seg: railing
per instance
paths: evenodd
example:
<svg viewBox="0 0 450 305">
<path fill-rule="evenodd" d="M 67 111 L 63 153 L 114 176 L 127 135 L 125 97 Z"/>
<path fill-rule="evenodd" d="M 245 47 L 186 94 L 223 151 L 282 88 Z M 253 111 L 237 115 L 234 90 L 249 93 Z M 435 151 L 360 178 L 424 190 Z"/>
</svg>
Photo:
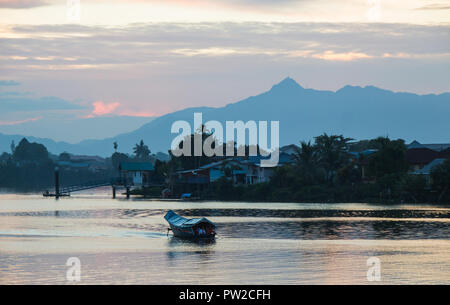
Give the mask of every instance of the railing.
<svg viewBox="0 0 450 305">
<path fill-rule="evenodd" d="M 67 186 L 60 187 L 59 192 L 61 194 L 67 194 L 73 192 L 89 189 L 96 188 L 98 187 L 111 185 L 111 181 L 107 180 L 102 180 L 98 181 L 93 181 L 80 184 L 77 185 Z"/>
<path fill-rule="evenodd" d="M 129 186 L 133 184 L 132 178 L 130 177 L 113 177 L 115 178 L 111 178 L 110 183 L 111 185 L 122 186 Z"/>
</svg>

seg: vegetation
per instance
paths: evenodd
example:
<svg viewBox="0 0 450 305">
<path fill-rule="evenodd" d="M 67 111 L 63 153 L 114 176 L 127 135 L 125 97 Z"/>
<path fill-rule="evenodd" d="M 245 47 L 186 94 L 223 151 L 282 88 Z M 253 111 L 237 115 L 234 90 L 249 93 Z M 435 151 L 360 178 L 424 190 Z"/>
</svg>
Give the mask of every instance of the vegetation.
<svg viewBox="0 0 450 305">
<path fill-rule="evenodd" d="M 443 164 L 436 166 L 428 177 L 408 173 L 409 168 L 406 158 L 406 147 L 403 140 L 394 140 L 384 137 L 356 142 L 341 135 L 332 135 L 324 134 L 314 138 L 314 142 L 301 142 L 292 156 L 292 162 L 276 168 L 269 182 L 250 185 L 234 185 L 230 178 L 232 169 L 224 168 L 225 176 L 214 182 L 203 186 L 194 185 L 187 190 L 204 199 L 221 200 L 291 202 L 389 202 L 395 203 L 408 202 L 450 202 L 450 161 L 446 160 Z M 61 180 L 66 185 L 81 183 L 96 180 L 104 180 L 119 176 L 118 170 L 120 162 L 153 162 L 155 170 L 151 179 L 155 186 L 139 190 L 134 193 L 157 197 L 163 188 L 174 185 L 173 174 L 179 170 L 192 169 L 225 158 L 220 156 L 209 157 L 203 154 L 199 156 L 184 156 L 176 157 L 172 153 L 169 161 L 159 161 L 142 140 L 133 149 L 133 155 L 117 152 L 118 144 L 113 142 L 114 154 L 105 160 L 106 166 L 101 170 L 74 166 L 59 166 Z M 66 163 L 73 163 L 72 156 L 66 152 L 56 156 L 49 153 L 45 146 L 22 139 L 18 145 L 11 143 L 11 153 L 0 154 L 0 187 L 26 191 L 44 190 L 54 185 L 54 170 L 56 166 Z M 203 129 L 201 140 L 205 141 L 210 134 Z M 181 148 L 186 141 L 194 141 L 193 134 L 180 143 Z M 245 147 L 246 157 L 249 153 L 250 147 Z M 370 154 L 363 154 L 368 150 L 372 150 Z M 232 143 L 236 154 L 236 145 Z"/>
<path fill-rule="evenodd" d="M 62 186 L 75 185 L 95 181 L 106 181 L 119 176 L 118 168 L 121 162 L 153 162 L 155 166 L 155 173 L 152 179 L 158 183 L 164 183 L 167 172 L 167 163 L 158 161 L 155 156 L 151 155 L 148 146 L 141 140 L 134 148 L 135 154 L 131 156 L 123 153 L 117 152 L 118 144 L 115 142 L 113 146 L 115 150 L 111 157 L 106 159 L 100 168 L 92 167 L 80 160 L 72 160 L 72 155 L 67 152 L 63 152 L 58 156 L 50 154 L 44 145 L 36 143 L 31 143 L 23 138 L 16 147 L 14 142 L 11 143 L 11 153 L 4 153 L 0 155 L 0 188 L 16 191 L 41 191 L 54 188 L 54 174 L 55 168 L 59 168 L 60 181 Z"/>
<path fill-rule="evenodd" d="M 7 153 L 3 153 L 0 158 L 0 188 L 10 189 L 18 191 L 35 191 L 47 189 L 54 185 L 54 171 L 57 166 L 57 161 L 69 161 L 71 156 L 67 153 L 61 153 L 59 157 L 51 155 L 47 150 L 44 145 L 35 143 L 30 143 L 24 137 L 16 147 L 13 142 L 11 146 L 12 151 L 11 154 Z M 107 179 L 110 175 L 109 171 L 98 172 L 94 172 L 86 168 L 73 168 L 62 167 L 59 169 L 61 180 L 68 184 L 73 184 L 82 183 L 87 181 Z"/>
<path fill-rule="evenodd" d="M 200 191 L 192 190 L 204 199 L 219 200 L 225 200 L 287 202 L 369 202 L 373 203 L 380 202 L 385 203 L 450 202 L 450 160 L 434 169 L 428 182 L 424 176 L 408 174 L 408 164 L 406 158 L 406 147 L 403 140 L 392 140 L 386 137 L 381 137 L 361 143 L 350 143 L 351 139 L 338 135 L 330 135 L 324 134 L 315 138 L 315 142 L 301 142 L 293 158 L 293 164 L 287 164 L 276 168 L 269 182 L 259 184 L 234 186 L 230 180 L 224 177 L 213 183 L 208 187 Z M 349 151 L 354 151 L 359 152 L 368 149 L 378 149 L 369 155 L 356 154 L 350 155 Z"/>
<path fill-rule="evenodd" d="M 450 194 L 450 159 L 448 159 L 442 164 L 437 166 L 432 170 L 431 174 L 432 186 L 433 190 L 437 192 L 438 197 L 438 201 L 442 201 L 449 202 Z"/>
</svg>

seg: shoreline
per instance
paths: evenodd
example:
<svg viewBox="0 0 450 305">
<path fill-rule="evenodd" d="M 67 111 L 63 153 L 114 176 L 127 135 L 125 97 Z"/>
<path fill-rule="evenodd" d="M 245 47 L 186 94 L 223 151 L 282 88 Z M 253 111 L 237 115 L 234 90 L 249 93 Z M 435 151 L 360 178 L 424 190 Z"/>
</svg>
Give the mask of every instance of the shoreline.
<svg viewBox="0 0 450 305">
<path fill-rule="evenodd" d="M 138 202 L 150 202 L 185 203 L 189 204 L 196 203 L 200 204 L 203 203 L 227 203 L 250 204 L 261 203 L 268 204 L 272 203 L 275 204 L 293 204 L 314 205 L 318 204 L 333 205 L 346 205 L 363 204 L 373 206 L 400 206 L 404 205 L 419 206 L 430 206 L 435 207 L 450 208 L 450 203 L 422 202 L 391 202 L 385 201 L 381 202 L 365 201 L 350 201 L 346 202 L 328 201 L 266 201 L 262 200 L 246 201 L 219 199 L 203 199 L 189 200 L 174 198 L 164 198 L 148 197 L 141 195 L 134 195 L 128 200 L 125 195 L 119 196 L 115 199 L 112 198 L 112 194 L 108 193 L 99 193 L 101 192 L 94 193 L 90 192 L 88 193 L 79 193 L 66 197 L 62 197 L 57 200 L 60 201 L 75 199 L 110 200 Z M 2 196 L 25 196 L 23 197 L 33 196 L 40 197 L 40 199 L 49 199 L 56 201 L 54 197 L 45 197 L 39 192 L 4 192 L 0 192 L 0 200 Z"/>
</svg>

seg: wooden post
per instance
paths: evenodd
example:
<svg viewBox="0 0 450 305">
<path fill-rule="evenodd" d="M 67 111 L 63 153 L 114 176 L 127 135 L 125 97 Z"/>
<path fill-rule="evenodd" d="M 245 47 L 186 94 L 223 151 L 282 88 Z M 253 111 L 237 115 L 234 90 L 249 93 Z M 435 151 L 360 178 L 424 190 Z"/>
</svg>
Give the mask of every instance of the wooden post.
<svg viewBox="0 0 450 305">
<path fill-rule="evenodd" d="M 112 194 L 114 200 L 116 197 L 116 189 L 113 185 L 112 189 L 113 195 Z"/>
<path fill-rule="evenodd" d="M 126 189 L 126 198 L 129 199 L 130 197 L 130 189 L 128 186 Z"/>
<path fill-rule="evenodd" d="M 55 198 L 58 199 L 60 195 L 59 184 L 59 169 L 57 166 L 55 169 Z"/>
</svg>

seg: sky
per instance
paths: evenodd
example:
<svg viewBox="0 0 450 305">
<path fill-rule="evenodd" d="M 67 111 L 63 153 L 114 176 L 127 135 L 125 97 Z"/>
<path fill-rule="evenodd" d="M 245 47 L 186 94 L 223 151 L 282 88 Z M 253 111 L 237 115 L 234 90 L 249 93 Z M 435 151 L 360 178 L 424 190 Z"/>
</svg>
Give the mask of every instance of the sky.
<svg viewBox="0 0 450 305">
<path fill-rule="evenodd" d="M 395 91 L 407 91 L 421 94 L 450 92 L 450 0 L 193 0 L 189 1 L 119 0 L 24 0 L 20 1 L 0 0 L 0 132 L 6 127 L 10 133 L 24 124 L 44 122 L 48 129 L 52 120 L 77 120 L 116 116 L 154 117 L 193 106 L 208 106 L 219 107 L 268 90 L 274 84 L 289 76 L 306 88 L 337 90 L 346 85 L 372 85 Z"/>
</svg>

